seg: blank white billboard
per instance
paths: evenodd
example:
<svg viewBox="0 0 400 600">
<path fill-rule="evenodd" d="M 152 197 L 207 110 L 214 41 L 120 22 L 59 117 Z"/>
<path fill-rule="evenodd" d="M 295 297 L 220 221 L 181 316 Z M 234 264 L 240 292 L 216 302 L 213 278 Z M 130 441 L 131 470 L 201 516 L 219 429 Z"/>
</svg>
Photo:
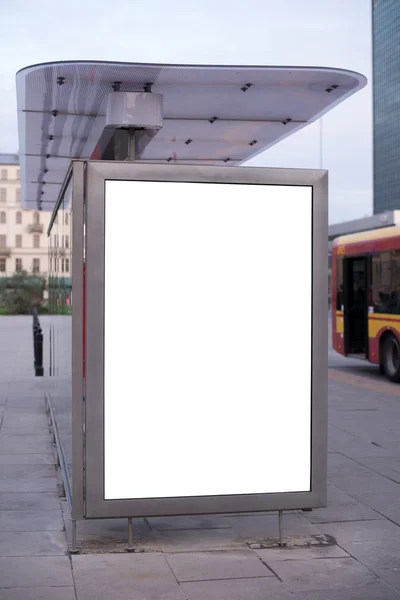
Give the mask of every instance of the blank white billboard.
<svg viewBox="0 0 400 600">
<path fill-rule="evenodd" d="M 105 500 L 274 493 L 310 491 L 311 467 L 312 188 L 308 186 L 131 181 L 106 181 L 105 194 L 104 430 Z"/>
</svg>

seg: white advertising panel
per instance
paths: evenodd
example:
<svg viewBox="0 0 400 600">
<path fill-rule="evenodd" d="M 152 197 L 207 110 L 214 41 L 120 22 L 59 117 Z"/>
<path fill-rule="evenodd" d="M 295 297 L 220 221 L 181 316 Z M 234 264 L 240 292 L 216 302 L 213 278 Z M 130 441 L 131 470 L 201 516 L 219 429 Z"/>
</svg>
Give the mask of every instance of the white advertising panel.
<svg viewBox="0 0 400 600">
<path fill-rule="evenodd" d="M 104 347 L 104 500 L 256 494 L 311 491 L 312 287 L 312 186 L 105 180 Z"/>
</svg>

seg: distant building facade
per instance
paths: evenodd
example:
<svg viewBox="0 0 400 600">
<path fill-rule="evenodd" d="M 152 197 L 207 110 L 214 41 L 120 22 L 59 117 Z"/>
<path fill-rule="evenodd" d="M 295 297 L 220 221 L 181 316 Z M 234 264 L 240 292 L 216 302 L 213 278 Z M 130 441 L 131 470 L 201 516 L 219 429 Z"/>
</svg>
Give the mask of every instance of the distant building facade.
<svg viewBox="0 0 400 600">
<path fill-rule="evenodd" d="M 49 276 L 58 280 L 67 281 L 71 279 L 71 241 L 71 216 L 69 211 L 59 210 L 51 237 L 46 236 L 52 212 L 29 210 L 23 209 L 21 204 L 20 189 L 19 160 L 18 155 L 8 154 L 0 154 L 0 276 L 9 277 L 16 273 L 24 271 L 31 275 L 35 275 L 44 279 L 48 282 Z"/>
<path fill-rule="evenodd" d="M 48 271 L 48 246 L 46 233 L 51 214 L 32 210 L 22 210 L 20 192 L 19 163 L 17 155 L 0 154 L 0 276 L 10 276 L 17 272 L 24 271 L 47 279 Z"/>
<path fill-rule="evenodd" d="M 377 214 L 393 210 L 400 209 L 400 61 L 400 0 L 372 0 L 373 48 L 373 98 L 374 130 L 374 213 Z"/>
</svg>

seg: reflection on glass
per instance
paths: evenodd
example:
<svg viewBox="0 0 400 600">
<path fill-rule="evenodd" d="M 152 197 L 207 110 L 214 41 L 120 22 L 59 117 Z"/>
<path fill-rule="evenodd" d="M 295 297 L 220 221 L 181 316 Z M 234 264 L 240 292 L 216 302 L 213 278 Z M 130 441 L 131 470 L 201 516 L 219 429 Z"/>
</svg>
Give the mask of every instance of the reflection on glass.
<svg viewBox="0 0 400 600">
<path fill-rule="evenodd" d="M 64 199 L 58 211 L 50 232 L 48 245 L 49 261 L 48 300 L 50 320 L 48 335 L 49 361 L 49 374 L 52 378 L 50 395 L 69 472 L 69 477 L 71 482 L 71 468 L 72 446 L 71 440 L 72 430 L 72 290 L 72 274 L 71 270 L 72 260 L 72 206 Z"/>
</svg>

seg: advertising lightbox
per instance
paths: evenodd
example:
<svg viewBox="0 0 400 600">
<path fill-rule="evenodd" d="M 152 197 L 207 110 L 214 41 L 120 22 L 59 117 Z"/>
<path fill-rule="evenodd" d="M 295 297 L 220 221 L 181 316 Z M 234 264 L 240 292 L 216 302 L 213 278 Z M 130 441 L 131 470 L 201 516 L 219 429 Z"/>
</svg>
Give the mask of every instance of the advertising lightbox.
<svg viewBox="0 0 400 600">
<path fill-rule="evenodd" d="M 326 215 L 326 176 L 325 172 L 243 168 L 189 167 L 88 163 L 86 225 L 86 478 L 86 516 L 95 517 L 269 510 L 323 505 L 325 501 L 326 473 L 326 391 L 323 379 L 326 347 L 327 287 L 323 278 L 327 245 L 322 249 Z M 314 352 L 317 340 L 326 345 Z M 326 304 L 319 312 L 315 302 Z"/>
</svg>

